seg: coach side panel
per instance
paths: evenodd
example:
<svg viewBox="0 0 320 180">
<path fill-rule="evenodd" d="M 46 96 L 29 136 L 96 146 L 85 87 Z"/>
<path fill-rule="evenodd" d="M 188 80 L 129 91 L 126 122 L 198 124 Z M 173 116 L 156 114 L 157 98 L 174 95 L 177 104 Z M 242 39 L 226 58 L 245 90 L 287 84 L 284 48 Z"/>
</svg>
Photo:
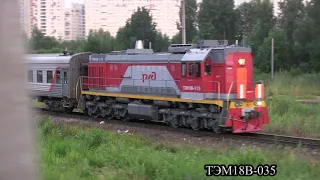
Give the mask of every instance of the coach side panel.
<svg viewBox="0 0 320 180">
<path fill-rule="evenodd" d="M 28 89 L 31 96 L 36 97 L 52 97 L 61 98 L 62 96 L 62 83 L 60 67 L 59 67 L 55 65 L 47 65 L 49 64 L 43 65 L 39 64 L 39 65 L 34 64 L 31 66 L 29 66 L 28 71 Z"/>
</svg>

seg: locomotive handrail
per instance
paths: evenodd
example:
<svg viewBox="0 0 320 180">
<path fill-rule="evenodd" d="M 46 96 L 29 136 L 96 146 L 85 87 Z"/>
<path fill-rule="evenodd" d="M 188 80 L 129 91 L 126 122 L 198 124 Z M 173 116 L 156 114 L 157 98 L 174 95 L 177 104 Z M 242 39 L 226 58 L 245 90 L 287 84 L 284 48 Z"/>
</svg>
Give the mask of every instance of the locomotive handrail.
<svg viewBox="0 0 320 180">
<path fill-rule="evenodd" d="M 78 87 L 80 84 L 80 95 L 82 91 L 82 81 L 81 83 L 82 79 L 82 76 L 80 76 L 77 81 L 76 86 L 76 100 L 78 101 L 79 100 L 78 97 Z"/>
<path fill-rule="evenodd" d="M 231 91 L 233 87 L 236 82 L 237 81 L 232 81 L 234 82 L 231 82 L 228 92 L 227 97 L 227 111 L 229 108 L 229 103 Z"/>
<path fill-rule="evenodd" d="M 218 100 L 220 100 L 220 94 L 221 90 L 220 83 L 219 81 L 204 81 L 204 83 L 217 83 L 218 85 Z"/>
<path fill-rule="evenodd" d="M 98 77 L 94 77 L 82 76 L 79 78 L 87 78 L 88 80 L 88 82 L 87 83 L 83 82 L 81 82 L 81 87 L 82 89 L 84 85 L 87 85 L 89 89 L 90 88 L 94 87 L 95 88 L 114 87 L 106 84 L 108 83 L 105 83 L 109 80 L 122 80 L 125 78 L 114 78 Z M 130 79 L 128 80 L 133 82 L 129 84 L 132 84 L 134 86 L 136 81 L 144 81 L 144 82 L 148 81 L 147 84 L 148 87 L 152 87 L 151 85 L 152 81 L 160 82 L 164 82 L 165 83 L 165 87 L 168 87 L 168 82 L 180 82 L 180 80 L 159 80 L 141 79 Z M 98 80 L 99 82 L 97 83 L 94 81 Z M 101 79 L 103 83 L 101 85 Z"/>
<path fill-rule="evenodd" d="M 229 106 L 230 95 L 233 87 L 237 81 L 232 81 L 234 82 L 230 82 L 232 83 L 230 84 L 227 96 L 227 108 L 228 110 Z M 254 85 L 260 83 L 260 84 L 264 84 L 263 80 L 256 80 L 258 81 L 248 82 L 246 83 L 249 84 L 253 84 Z M 253 87 L 254 89 L 256 88 L 254 87 Z"/>
</svg>

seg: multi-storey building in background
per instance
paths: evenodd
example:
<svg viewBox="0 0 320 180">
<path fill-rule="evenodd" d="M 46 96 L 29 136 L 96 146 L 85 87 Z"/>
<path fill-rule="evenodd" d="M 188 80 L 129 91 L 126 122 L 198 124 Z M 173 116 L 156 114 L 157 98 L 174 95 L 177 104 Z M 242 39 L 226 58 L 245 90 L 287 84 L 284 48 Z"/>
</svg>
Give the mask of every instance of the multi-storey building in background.
<svg viewBox="0 0 320 180">
<path fill-rule="evenodd" d="M 85 11 L 84 4 L 82 4 L 72 3 L 70 8 L 66 8 L 65 11 L 65 21 L 64 40 L 72 40 L 81 39 L 85 38 Z"/>
<path fill-rule="evenodd" d="M 20 4 L 20 9 L 21 25 L 24 32 L 30 37 L 34 27 L 36 27 L 42 31 L 45 36 L 52 36 L 58 39 L 67 40 L 73 40 L 87 36 L 90 30 L 90 29 L 97 30 L 100 28 L 111 33 L 111 35 L 115 36 L 120 27 L 124 26 L 126 22 L 138 7 L 144 7 L 148 9 L 153 17 L 153 21 L 157 23 L 157 29 L 170 37 L 176 34 L 178 31 L 176 24 L 179 20 L 179 11 L 181 3 L 181 0 L 85 0 L 85 4 L 73 4 L 69 7 L 65 7 L 65 2 L 71 2 L 74 0 L 19 0 Z M 274 6 L 275 15 L 278 13 L 278 2 L 285 0 L 269 0 L 274 3 Z M 235 6 L 237 6 L 244 2 L 249 2 L 252 0 L 235 0 Z M 198 4 L 203 0 L 197 0 Z M 304 0 L 305 3 L 311 0 Z"/>
<path fill-rule="evenodd" d="M 52 36 L 58 39 L 62 39 L 64 34 L 64 0 L 29 0 L 30 3 L 29 8 L 30 13 L 28 17 L 30 22 L 30 29 L 31 33 L 34 27 L 37 27 L 44 35 L 48 36 Z"/>
<path fill-rule="evenodd" d="M 29 38 L 30 36 L 32 31 L 31 24 L 31 20 L 30 15 L 31 11 L 31 0 L 19 0 L 19 4 L 20 8 L 19 7 L 20 17 L 20 25 L 23 33 L 25 33 Z"/>
<path fill-rule="evenodd" d="M 89 33 L 90 29 L 97 30 L 100 28 L 111 33 L 111 35 L 115 36 L 120 27 L 124 27 L 126 22 L 138 7 L 144 7 L 150 10 L 150 14 L 153 16 L 153 20 L 157 23 L 157 29 L 171 37 L 178 32 L 176 22 L 179 21 L 179 8 L 182 0 L 161 0 L 163 1 L 155 0 L 95 0 L 85 0 L 86 24 L 86 37 Z"/>
</svg>

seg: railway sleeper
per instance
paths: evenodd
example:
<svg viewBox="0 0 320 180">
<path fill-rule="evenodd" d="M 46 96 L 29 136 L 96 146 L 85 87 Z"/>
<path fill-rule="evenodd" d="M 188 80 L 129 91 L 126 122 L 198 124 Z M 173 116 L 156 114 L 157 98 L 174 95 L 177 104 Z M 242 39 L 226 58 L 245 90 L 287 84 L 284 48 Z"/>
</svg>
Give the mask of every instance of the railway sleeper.
<svg viewBox="0 0 320 180">
<path fill-rule="evenodd" d="M 148 101 L 134 100 L 123 98 L 94 97 L 90 96 L 85 96 L 85 112 L 87 112 L 89 116 L 96 117 L 100 117 L 110 119 L 114 118 L 116 119 L 120 119 L 124 121 L 128 121 L 131 119 L 135 119 L 159 122 L 165 123 L 175 128 L 183 127 L 192 128 L 193 130 L 208 129 L 218 133 L 222 130 L 219 125 L 220 109 L 214 106 L 210 105 L 195 104 L 191 105 L 187 105 L 193 109 L 187 108 L 185 103 L 178 103 L 162 101 Z"/>
</svg>

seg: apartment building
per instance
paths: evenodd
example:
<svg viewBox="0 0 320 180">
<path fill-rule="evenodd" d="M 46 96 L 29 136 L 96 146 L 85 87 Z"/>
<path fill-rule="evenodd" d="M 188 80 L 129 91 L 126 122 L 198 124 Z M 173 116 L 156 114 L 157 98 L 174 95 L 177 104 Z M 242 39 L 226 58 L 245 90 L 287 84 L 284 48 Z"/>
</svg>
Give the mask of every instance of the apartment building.
<svg viewBox="0 0 320 180">
<path fill-rule="evenodd" d="M 32 31 L 33 27 L 37 27 L 44 35 L 48 36 L 52 36 L 58 39 L 62 39 L 64 34 L 64 0 L 20 0 L 20 6 L 21 20 L 23 25 L 23 29 L 30 38 Z"/>
<path fill-rule="evenodd" d="M 179 8 L 182 0 L 85 0 L 85 10 L 86 14 L 85 21 L 86 27 L 85 25 L 86 36 L 88 36 L 90 29 L 97 30 L 100 28 L 111 33 L 111 35 L 115 36 L 119 28 L 124 26 L 126 22 L 131 16 L 138 7 L 144 7 L 150 10 L 150 14 L 153 16 L 153 20 L 157 23 L 157 29 L 163 33 L 171 37 L 177 33 L 178 31 L 176 26 L 176 22 L 179 21 Z"/>
<path fill-rule="evenodd" d="M 72 3 L 70 8 L 66 8 L 65 11 L 65 24 L 64 29 L 65 27 L 64 34 L 64 40 L 74 40 L 81 39 L 85 38 L 85 11 L 84 4 Z"/>
<path fill-rule="evenodd" d="M 30 19 L 30 10 L 31 0 L 19 0 L 19 4 L 20 20 L 20 25 L 23 33 L 25 33 L 29 38 L 30 36 L 32 31 Z"/>
</svg>

